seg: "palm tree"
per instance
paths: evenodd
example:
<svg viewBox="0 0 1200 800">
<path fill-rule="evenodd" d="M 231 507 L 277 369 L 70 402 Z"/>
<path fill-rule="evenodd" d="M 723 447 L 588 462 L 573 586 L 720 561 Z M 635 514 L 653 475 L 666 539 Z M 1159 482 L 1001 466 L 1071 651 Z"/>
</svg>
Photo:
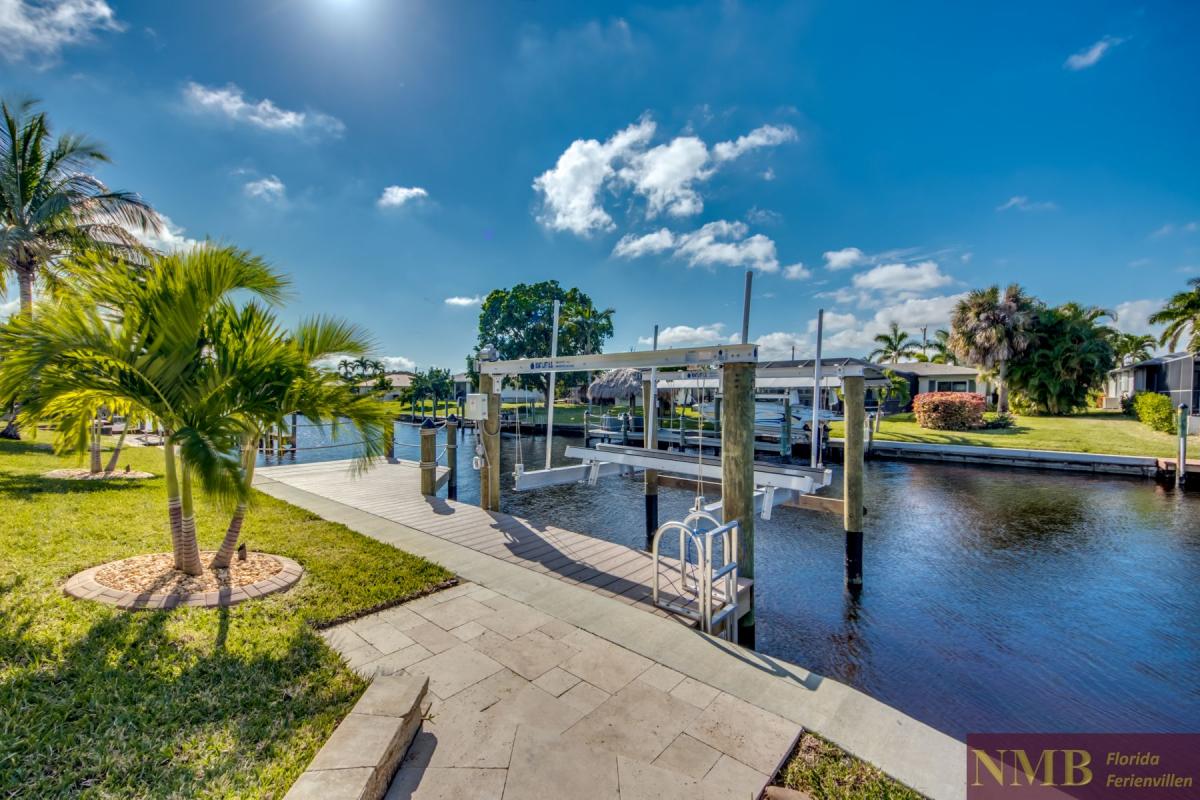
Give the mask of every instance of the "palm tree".
<svg viewBox="0 0 1200 800">
<path fill-rule="evenodd" d="M 184 253 L 153 257 L 137 272 L 124 263 L 100 256 L 85 256 L 77 292 L 40 304 L 36 325 L 31 315 L 22 315 L 0 329 L 0 348 L 6 355 L 0 366 L 0 397 L 20 393 L 25 400 L 21 412 L 24 419 L 48 419 L 58 424 L 58 447 L 83 450 L 88 422 L 107 399 L 117 398 L 140 416 L 153 417 L 165 432 L 164 457 L 168 512 L 176 568 L 193 575 L 201 573 L 191 481 L 196 476 L 207 491 L 232 497 L 245 495 L 236 448 L 245 430 L 245 421 L 225 412 L 233 366 L 214 357 L 213 315 L 232 304 L 234 295 L 244 292 L 273 302 L 280 299 L 286 282 L 260 259 L 235 248 L 206 245 Z"/>
<path fill-rule="evenodd" d="M 900 329 L 897 323 L 892 322 L 888 333 L 876 335 L 873 340 L 880 346 L 869 354 L 868 359 L 873 361 L 877 359 L 890 361 L 894 365 L 903 357 L 913 357 L 920 351 L 920 347 L 915 340 L 911 339 L 908 333 Z"/>
<path fill-rule="evenodd" d="M 987 370 L 998 370 L 998 411 L 1008 412 L 1007 368 L 1010 360 L 1019 355 L 1028 347 L 1034 312 L 1040 303 L 1026 295 L 1019 285 L 1011 284 L 1001 293 L 998 286 L 971 291 L 966 298 L 959 301 L 953 314 L 948 344 L 957 358 Z"/>
<path fill-rule="evenodd" d="M 354 427 L 363 443 L 358 462 L 362 467 L 385 452 L 385 436 L 390 430 L 391 414 L 371 396 L 358 394 L 334 372 L 316 365 L 339 353 L 361 354 L 370 347 L 366 335 L 357 327 L 334 319 L 321 317 L 303 321 L 292 334 L 283 334 L 271 312 L 260 305 L 252 302 L 239 310 L 226 305 L 216 314 L 212 327 L 210 356 L 229 378 L 210 413 L 223 415 L 241 424 L 241 493 L 221 544 L 210 566 L 215 569 L 230 566 L 247 512 L 257 453 L 255 445 L 270 427 L 283 424 L 288 412 L 302 414 L 309 424 L 328 424 L 336 430 L 343 425 Z"/>
<path fill-rule="evenodd" d="M 1159 341 L 1165 346 L 1169 343 L 1170 349 L 1175 350 L 1183 337 L 1188 336 L 1187 350 L 1194 353 L 1200 353 L 1200 278 L 1194 278 L 1189 281 L 1191 289 L 1174 295 L 1164 307 L 1149 317 L 1149 322 L 1153 324 L 1167 324 Z"/>
<path fill-rule="evenodd" d="M 101 146 L 79 135 L 63 134 L 52 142 L 50 126 L 44 112 L 35 112 L 36 103 L 30 100 L 0 101 L 0 255 L 3 259 L 0 285 L 9 272 L 16 276 L 19 287 L 21 313 L 32 314 L 34 285 L 38 280 L 53 281 L 56 261 L 67 253 L 89 248 L 137 250 L 141 247 L 130 229 L 156 233 L 162 228 L 159 216 L 135 194 L 111 190 L 87 170 L 111 159 Z"/>
<path fill-rule="evenodd" d="M 1152 335 L 1127 333 L 1117 331 L 1111 338 L 1113 350 L 1118 364 L 1122 366 L 1139 362 L 1150 358 L 1156 341 Z"/>
<path fill-rule="evenodd" d="M 933 350 L 933 355 L 928 359 L 933 363 L 957 365 L 958 360 L 949 344 L 949 331 L 942 329 L 935 331 L 935 336 L 933 341 L 929 342 L 928 348 Z"/>
</svg>

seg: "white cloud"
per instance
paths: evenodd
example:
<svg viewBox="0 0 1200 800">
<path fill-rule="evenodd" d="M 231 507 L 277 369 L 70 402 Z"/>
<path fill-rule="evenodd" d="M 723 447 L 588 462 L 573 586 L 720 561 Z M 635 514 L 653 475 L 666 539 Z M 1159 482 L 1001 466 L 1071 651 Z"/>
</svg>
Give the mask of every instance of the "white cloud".
<svg viewBox="0 0 1200 800">
<path fill-rule="evenodd" d="M 660 348 L 699 346 L 719 343 L 723 335 L 724 323 L 714 323 L 695 327 L 686 325 L 677 325 L 668 327 L 659 331 L 658 344 Z M 637 340 L 640 344 L 649 346 L 653 344 L 653 337 L 641 337 Z"/>
<path fill-rule="evenodd" d="M 175 223 L 164 214 L 157 213 L 160 230 L 156 233 L 143 231 L 133 226 L 125 225 L 122 226 L 145 246 L 158 252 L 167 253 L 189 250 L 199 245 L 199 241 L 185 236 L 185 229 Z"/>
<path fill-rule="evenodd" d="M 428 197 L 428 192 L 422 187 L 403 187 L 396 185 L 385 187 L 383 192 L 377 201 L 377 206 L 381 208 L 398 208 L 411 201 Z"/>
<path fill-rule="evenodd" d="M 823 318 L 825 335 L 855 326 L 859 322 L 853 313 L 842 313 L 827 310 L 824 314 Z M 808 324 L 808 333 L 815 333 L 817 328 L 817 319 L 812 319 Z"/>
<path fill-rule="evenodd" d="M 611 217 L 598 203 L 597 196 L 605 182 L 615 175 L 614 162 L 625 158 L 645 145 L 652 137 L 657 127 L 651 119 L 644 119 L 615 134 L 603 143 L 594 139 L 574 141 L 559 157 L 554 168 L 546 171 L 534 180 L 533 188 L 543 194 L 544 212 L 538 219 L 544 225 L 554 230 L 570 232 L 580 236 L 588 236 L 597 231 L 611 230 L 614 226 Z"/>
<path fill-rule="evenodd" d="M 96 32 L 105 31 L 120 32 L 126 27 L 116 19 L 114 11 L 105 0 L 52 0 L 36 3 L 23 0 L 0 0 L 0 56 L 10 62 L 19 62 L 30 56 L 38 57 L 49 62 L 56 61 L 64 47 L 92 40 Z"/>
<path fill-rule="evenodd" d="M 1114 47 L 1122 43 L 1126 39 L 1110 36 L 1106 36 L 1088 47 L 1068 57 L 1064 64 L 1064 68 L 1073 71 L 1078 71 L 1092 67 L 1096 64 Z"/>
<path fill-rule="evenodd" d="M 384 366 L 385 370 L 389 372 L 406 371 L 412 372 L 416 369 L 416 362 L 409 358 L 402 356 L 383 356 L 378 359 Z"/>
<path fill-rule="evenodd" d="M 692 232 L 677 235 L 664 228 L 650 234 L 639 236 L 627 235 L 619 240 L 613 251 L 614 257 L 635 258 L 674 249 L 673 257 L 684 260 L 691 266 L 711 267 L 721 265 L 750 268 L 765 272 L 775 272 L 780 269 L 774 241 L 762 234 L 748 235 L 748 228 L 745 223 L 720 220 L 711 222 Z"/>
<path fill-rule="evenodd" d="M 625 258 L 636 258 L 648 255 L 664 252 L 674 247 L 676 242 L 674 234 L 665 227 L 655 232 L 641 236 L 630 234 L 623 236 L 614 247 L 613 255 Z"/>
<path fill-rule="evenodd" d="M 675 257 L 686 259 L 690 266 L 711 266 L 722 265 L 751 268 L 764 272 L 776 272 L 779 268 L 775 243 L 769 238 L 760 233 L 747 237 L 748 229 L 744 223 L 720 220 L 708 223 L 697 230 L 678 237 Z"/>
<path fill-rule="evenodd" d="M 186 104 L 194 111 L 223 117 L 231 121 L 250 125 L 265 131 L 304 134 L 323 134 L 338 136 L 344 132 L 345 125 L 335 117 L 315 111 L 294 111 L 281 108 L 269 99 L 254 101 L 247 98 L 240 87 L 232 83 L 222 87 L 208 87 L 195 82 L 189 82 L 184 87 L 183 94 Z"/>
<path fill-rule="evenodd" d="M 458 307 L 468 307 L 481 305 L 482 297 L 478 295 L 473 296 L 453 296 L 443 299 L 446 305 Z"/>
<path fill-rule="evenodd" d="M 832 271 L 847 269 L 868 262 L 867 256 L 858 247 L 848 247 L 833 251 L 827 251 L 822 254 L 826 264 L 826 268 Z"/>
<path fill-rule="evenodd" d="M 612 230 L 617 226 L 599 198 L 606 187 L 615 194 L 626 188 L 646 200 L 645 217 L 651 220 L 663 214 L 676 217 L 692 216 L 701 212 L 704 206 L 699 186 L 710 178 L 720 166 L 754 149 L 777 145 L 798 138 L 791 126 L 763 126 L 731 142 L 718 143 L 711 152 L 703 140 L 693 135 L 675 137 L 666 143 L 649 147 L 658 126 L 648 117 L 615 134 L 603 143 L 594 139 L 576 139 L 559 157 L 555 166 L 534 179 L 533 188 L 541 194 L 542 208 L 537 220 L 552 230 L 565 231 L 587 237 L 598 231 Z"/>
<path fill-rule="evenodd" d="M 286 199 L 286 186 L 276 175 L 270 175 L 263 178 L 247 182 L 243 188 L 244 193 L 249 197 L 269 203 L 277 203 Z"/>
<path fill-rule="evenodd" d="M 769 167 L 761 173 L 762 179 L 766 181 L 774 181 L 776 178 L 776 174 L 773 168 Z"/>
<path fill-rule="evenodd" d="M 887 332 L 893 322 L 914 336 L 919 343 L 921 326 L 928 326 L 930 341 L 936 328 L 948 328 L 951 315 L 956 305 L 966 293 L 925 298 L 908 298 L 896 303 L 879 308 L 871 318 L 859 323 L 856 319 L 826 338 L 827 352 L 862 355 L 875 348 L 874 336 Z M 852 315 L 837 315 L 826 312 L 827 327 L 832 321 L 845 323 Z"/>
<path fill-rule="evenodd" d="M 694 215 L 703 210 L 703 202 L 695 187 L 696 182 L 706 180 L 714 171 L 707 167 L 709 155 L 704 142 L 693 136 L 683 136 L 644 152 L 631 156 L 629 165 L 619 171 L 619 177 L 632 185 L 634 191 L 647 199 L 646 217 L 651 219 L 663 212 L 679 217 Z"/>
<path fill-rule="evenodd" d="M 784 268 L 784 278 L 791 280 L 800 280 L 810 278 L 812 274 L 811 270 L 807 269 L 804 264 L 799 262 Z"/>
<path fill-rule="evenodd" d="M 1162 238 L 1177 233 L 1193 233 L 1200 230 L 1200 221 L 1193 221 L 1181 224 L 1166 223 L 1154 231 L 1150 234 L 1151 238 Z"/>
<path fill-rule="evenodd" d="M 798 135 L 794 128 L 788 125 L 764 125 L 732 141 L 717 143 L 713 148 L 713 155 L 716 161 L 721 162 L 735 159 L 754 149 L 777 146 L 781 144 L 798 140 Z"/>
<path fill-rule="evenodd" d="M 1146 334 L 1152 334 L 1156 336 L 1161 333 L 1163 325 L 1150 325 L 1148 317 L 1163 307 L 1164 301 L 1160 299 L 1142 299 L 1140 300 L 1126 301 L 1119 304 L 1113 309 L 1118 316 L 1114 326 L 1125 333 Z"/>
<path fill-rule="evenodd" d="M 18 297 L 17 299 L 9 300 L 0 304 L 0 321 L 6 321 L 15 313 L 20 309 L 20 301 Z"/>
<path fill-rule="evenodd" d="M 1001 212 L 1013 209 L 1024 212 L 1050 211 L 1057 209 L 1057 205 L 1049 201 L 1032 201 L 1026 196 L 1013 196 L 997 207 L 996 211 Z"/>
<path fill-rule="evenodd" d="M 950 284 L 952 279 L 940 271 L 936 262 L 924 261 L 913 265 L 900 263 L 884 264 L 855 275 L 852 282 L 857 289 L 868 291 L 875 291 L 887 294 L 918 293 L 941 287 Z"/>
<path fill-rule="evenodd" d="M 773 332 L 758 337 L 754 341 L 759 350 L 759 358 L 763 360 L 775 360 L 790 359 L 794 348 L 797 358 L 803 358 L 812 346 L 808 337 L 797 333 L 781 332 Z"/>
<path fill-rule="evenodd" d="M 780 223 L 783 219 L 783 215 L 778 212 L 753 206 L 746 214 L 745 218 L 748 222 L 763 225 L 772 225 Z"/>
</svg>

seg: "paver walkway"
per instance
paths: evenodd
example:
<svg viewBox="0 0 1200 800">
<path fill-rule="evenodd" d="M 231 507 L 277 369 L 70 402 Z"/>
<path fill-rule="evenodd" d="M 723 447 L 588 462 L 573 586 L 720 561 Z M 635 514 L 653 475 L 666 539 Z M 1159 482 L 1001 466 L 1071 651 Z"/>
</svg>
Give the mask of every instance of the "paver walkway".
<svg viewBox="0 0 1200 800">
<path fill-rule="evenodd" d="M 350 461 L 337 461 L 320 463 L 258 468 L 259 475 L 363 510 L 534 571 L 553 575 L 558 579 L 655 614 L 694 625 L 692 621 L 669 613 L 652 605 L 653 560 L 647 552 L 549 525 L 538 525 L 512 515 L 484 511 L 477 506 L 423 496 L 419 492 L 419 469 L 410 463 L 382 464 L 364 474 L 356 475 L 349 470 Z M 687 601 L 680 597 L 678 562 L 667 558 L 660 589 L 664 600 L 683 604 Z M 745 578 L 739 582 L 744 594 L 753 583 Z"/>
<path fill-rule="evenodd" d="M 428 676 L 433 704 L 387 795 L 390 800 L 409 798 L 476 798 L 484 800 L 560 797 L 629 799 L 640 798 L 755 798 L 791 751 L 801 726 L 485 587 L 468 583 L 324 632 L 325 637 L 364 677 L 402 672 Z"/>
<path fill-rule="evenodd" d="M 965 800 L 966 745 L 856 690 L 779 659 L 718 640 L 646 611 L 647 606 L 517 554 L 491 526 L 513 521 L 558 538 L 560 531 L 435 498 L 414 497 L 416 468 L 385 464 L 357 479 L 336 463 L 260 468 L 255 482 L 260 490 L 381 541 L 439 563 L 473 583 L 350 623 L 328 636 L 354 667 L 370 672 L 407 670 L 429 675 L 434 704 L 425 734 L 395 780 L 391 797 L 637 797 L 744 797 L 763 783 L 803 727 L 824 736 L 935 800 Z M 468 533 L 443 536 L 444 526 L 456 516 L 475 520 L 475 535 L 495 543 L 478 549 Z M 573 553 L 587 544 L 566 536 Z"/>
</svg>

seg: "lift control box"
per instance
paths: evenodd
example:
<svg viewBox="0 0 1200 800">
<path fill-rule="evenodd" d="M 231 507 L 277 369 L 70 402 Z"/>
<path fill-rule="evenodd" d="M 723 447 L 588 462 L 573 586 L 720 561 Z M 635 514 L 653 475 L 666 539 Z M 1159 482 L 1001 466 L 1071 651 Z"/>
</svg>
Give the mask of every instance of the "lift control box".
<svg viewBox="0 0 1200 800">
<path fill-rule="evenodd" d="M 474 421 L 483 421 L 487 419 L 488 413 L 488 399 L 486 394 L 478 393 L 471 393 L 466 396 L 464 411 L 464 419 Z"/>
</svg>

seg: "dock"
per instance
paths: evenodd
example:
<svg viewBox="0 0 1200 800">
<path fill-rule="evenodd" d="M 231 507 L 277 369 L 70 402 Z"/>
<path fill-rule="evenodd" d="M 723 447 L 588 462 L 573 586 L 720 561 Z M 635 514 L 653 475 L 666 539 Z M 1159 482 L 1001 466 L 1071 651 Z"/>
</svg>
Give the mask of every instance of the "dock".
<svg viewBox="0 0 1200 800">
<path fill-rule="evenodd" d="M 508 514 L 485 511 L 473 505 L 419 494 L 419 469 L 414 462 L 383 462 L 358 477 L 351 470 L 352 460 L 260 467 L 255 474 L 256 481 L 273 481 L 352 506 L 419 531 L 581 587 L 665 618 L 694 627 L 695 622 L 652 605 L 653 565 L 650 553 L 553 526 L 536 524 Z M 684 604 L 692 597 L 681 591 L 679 561 L 669 560 L 660 590 L 668 602 Z M 748 595 L 754 582 L 748 579 L 739 580 L 739 602 Z M 445 470 L 439 467 L 438 486 L 445 478 Z"/>
<path fill-rule="evenodd" d="M 401 788 L 434 791 L 436 779 L 456 775 L 457 766 L 479 767 L 479 753 L 496 756 L 482 768 L 468 771 L 506 780 L 505 797 L 586 796 L 641 797 L 677 791 L 712 798 L 757 797 L 803 728 L 812 731 L 872 763 L 933 800 L 965 799 L 966 745 L 857 690 L 790 663 L 697 632 L 650 605 L 643 577 L 650 558 L 642 552 L 468 505 L 419 495 L 419 468 L 410 463 L 383 463 L 356 477 L 343 461 L 259 468 L 254 481 L 258 490 L 407 552 L 438 562 L 470 583 L 322 632 L 328 641 L 363 675 L 404 673 L 429 676 L 435 714 L 395 779 Z M 711 750 L 713 755 L 698 767 L 687 759 Z M 692 779 L 668 772 L 686 766 Z M 457 796 L 480 796 L 459 787 Z"/>
</svg>

